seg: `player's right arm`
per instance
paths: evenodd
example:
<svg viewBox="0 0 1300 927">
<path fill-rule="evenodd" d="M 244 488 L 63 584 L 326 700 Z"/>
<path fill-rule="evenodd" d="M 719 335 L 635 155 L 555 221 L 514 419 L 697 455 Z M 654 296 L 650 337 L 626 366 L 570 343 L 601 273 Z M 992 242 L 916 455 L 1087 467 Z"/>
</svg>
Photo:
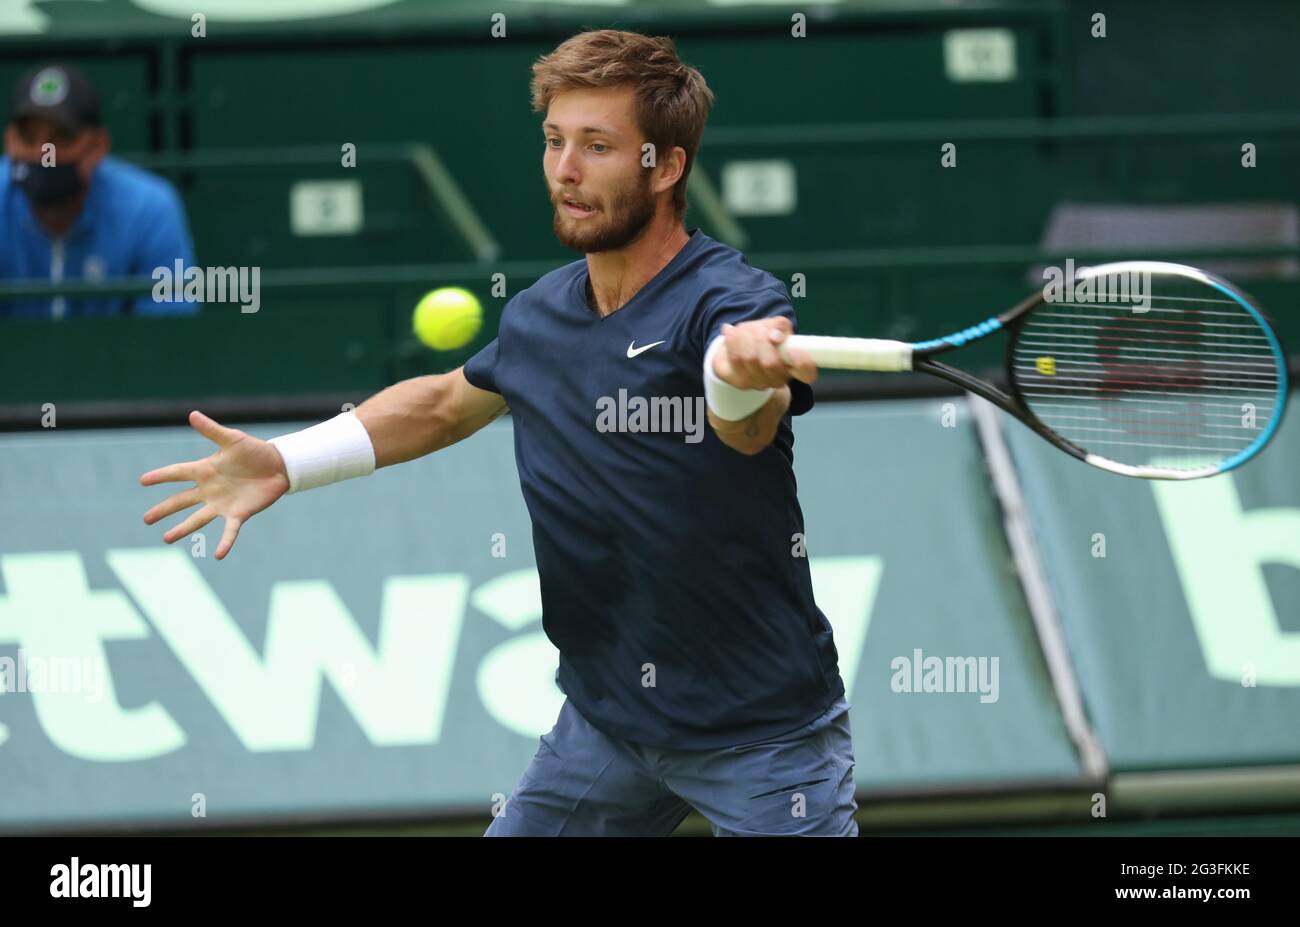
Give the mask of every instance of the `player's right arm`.
<svg viewBox="0 0 1300 927">
<path fill-rule="evenodd" d="M 170 465 L 141 475 L 140 482 L 146 486 L 167 482 L 191 481 L 196 485 L 177 492 L 145 513 L 144 522 L 148 525 L 195 505 L 203 506 L 162 536 L 167 544 L 200 529 L 220 515 L 226 522 L 215 556 L 219 561 L 229 552 L 243 523 L 288 493 L 372 472 L 375 468 L 414 459 L 465 439 L 507 410 L 501 395 L 472 386 L 459 368 L 451 373 L 413 378 L 387 388 L 355 409 L 311 428 L 265 441 L 219 423 L 197 411 L 190 413 L 189 424 L 219 447 L 214 453 L 203 459 Z"/>
</svg>

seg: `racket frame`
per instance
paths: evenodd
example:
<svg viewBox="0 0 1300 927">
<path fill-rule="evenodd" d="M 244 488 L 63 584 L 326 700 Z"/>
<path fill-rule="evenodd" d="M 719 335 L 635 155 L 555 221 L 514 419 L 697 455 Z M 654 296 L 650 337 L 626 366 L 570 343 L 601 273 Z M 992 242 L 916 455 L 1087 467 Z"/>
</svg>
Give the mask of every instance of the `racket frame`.
<svg viewBox="0 0 1300 927">
<path fill-rule="evenodd" d="M 1051 304 L 1040 289 L 1001 314 L 948 336 L 916 343 L 878 341 L 866 339 L 822 339 L 793 336 L 790 346 L 798 348 L 828 342 L 860 343 L 871 347 L 872 361 L 863 365 L 846 365 L 849 369 L 888 370 L 911 370 L 937 376 L 991 402 L 1014 417 L 1059 450 L 1096 467 L 1123 475 L 1143 478 L 1181 480 L 1210 476 L 1234 469 L 1257 455 L 1275 434 L 1285 413 L 1289 391 L 1287 356 L 1271 322 L 1248 294 L 1214 274 L 1186 265 L 1154 261 L 1127 261 L 1078 268 L 1072 280 L 1137 271 L 1180 275 L 1210 285 L 1242 306 L 1254 319 L 1268 339 L 1277 368 L 1278 386 L 1276 405 L 1265 429 L 1246 447 L 1212 466 L 1182 470 L 1124 464 L 1082 449 L 1042 422 L 1026 403 L 1016 380 L 1014 353 L 1021 327 L 1038 306 Z M 933 358 L 1003 331 L 1008 335 L 1004 359 L 1004 370 L 1008 391 L 961 370 Z M 890 347 L 899 360 L 889 366 Z M 840 366 L 833 362 L 823 366 Z"/>
</svg>

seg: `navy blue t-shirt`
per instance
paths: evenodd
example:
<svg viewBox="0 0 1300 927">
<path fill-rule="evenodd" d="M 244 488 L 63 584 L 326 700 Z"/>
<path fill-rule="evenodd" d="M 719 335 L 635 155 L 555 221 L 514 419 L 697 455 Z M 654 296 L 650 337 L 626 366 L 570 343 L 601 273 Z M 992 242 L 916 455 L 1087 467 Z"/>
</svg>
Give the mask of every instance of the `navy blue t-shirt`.
<svg viewBox="0 0 1300 927">
<path fill-rule="evenodd" d="M 620 309 L 601 319 L 587 304 L 588 271 L 585 259 L 556 269 L 507 302 L 497 338 L 467 362 L 463 372 L 471 385 L 503 395 L 512 415 L 517 466 L 532 525 L 546 634 L 561 653 L 557 682 L 585 718 L 608 735 L 663 748 L 706 749 L 757 741 L 796 729 L 814 720 L 844 693 L 829 622 L 815 604 L 807 556 L 796 556 L 804 530 L 793 471 L 793 435 L 788 414 L 770 446 L 750 457 L 723 445 L 705 419 L 702 372 L 704 350 L 723 324 L 795 313 L 780 280 L 749 265 L 739 252 L 693 229 L 687 245 Z M 792 380 L 792 415 L 812 407 L 811 389 Z"/>
</svg>

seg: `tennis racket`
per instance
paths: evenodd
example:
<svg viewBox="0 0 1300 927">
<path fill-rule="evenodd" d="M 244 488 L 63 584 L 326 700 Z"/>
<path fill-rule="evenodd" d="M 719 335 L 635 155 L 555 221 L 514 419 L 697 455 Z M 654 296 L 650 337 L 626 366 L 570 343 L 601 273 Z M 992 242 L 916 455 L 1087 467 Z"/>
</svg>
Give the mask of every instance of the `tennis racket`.
<svg viewBox="0 0 1300 927">
<path fill-rule="evenodd" d="M 1126 476 L 1153 479 L 1194 479 L 1230 471 L 1257 455 L 1277 431 L 1285 409 L 1288 388 L 1286 357 L 1275 331 L 1250 298 L 1232 284 L 1197 268 L 1164 262 L 1134 261 L 1084 268 L 1033 295 L 1006 312 L 944 338 L 912 343 L 878 339 L 793 335 L 783 344 L 805 350 L 819 367 L 873 371 L 919 371 L 946 379 L 1006 410 L 1057 448 L 1095 467 Z M 933 358 L 1003 330 L 1009 335 L 1004 362 L 1008 392 Z"/>
</svg>

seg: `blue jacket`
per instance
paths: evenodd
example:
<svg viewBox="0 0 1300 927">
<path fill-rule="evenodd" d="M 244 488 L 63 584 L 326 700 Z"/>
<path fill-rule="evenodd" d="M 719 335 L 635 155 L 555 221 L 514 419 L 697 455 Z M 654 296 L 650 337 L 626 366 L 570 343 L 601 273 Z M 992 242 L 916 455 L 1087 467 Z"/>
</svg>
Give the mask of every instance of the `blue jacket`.
<svg viewBox="0 0 1300 927">
<path fill-rule="evenodd" d="M 193 246 L 181 200 L 170 182 L 112 156 L 105 158 L 94 172 L 81 214 L 60 239 L 51 239 L 35 218 L 26 195 L 11 183 L 9 158 L 0 156 L 0 282 L 19 280 L 73 281 L 150 276 L 155 267 L 172 267 L 179 257 L 188 266 L 194 264 Z M 131 309 L 137 315 L 194 315 L 201 309 L 199 303 L 155 302 L 149 294 L 139 298 L 111 297 L 0 300 L 0 318 L 58 318 L 74 316 L 117 316 Z"/>
</svg>

